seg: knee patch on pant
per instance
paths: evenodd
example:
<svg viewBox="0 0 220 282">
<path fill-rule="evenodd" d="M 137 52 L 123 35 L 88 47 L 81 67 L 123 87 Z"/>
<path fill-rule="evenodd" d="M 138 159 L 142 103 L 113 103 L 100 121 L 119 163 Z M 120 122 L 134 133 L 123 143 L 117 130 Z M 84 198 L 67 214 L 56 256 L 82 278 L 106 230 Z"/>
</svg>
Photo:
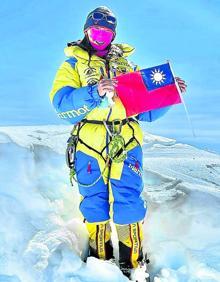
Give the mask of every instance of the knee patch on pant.
<svg viewBox="0 0 220 282">
<path fill-rule="evenodd" d="M 141 222 L 136 222 L 138 223 L 134 223 L 125 225 L 116 225 L 117 232 L 119 241 L 119 264 L 124 266 L 122 267 L 135 268 L 138 266 L 138 262 L 142 260 L 143 260 L 143 252 L 142 248 L 143 236 L 143 227 Z"/>
<path fill-rule="evenodd" d="M 111 238 L 111 228 L 109 222 L 97 223 L 90 223 L 86 222 L 86 226 L 89 233 L 89 239 L 90 255 L 98 258 L 103 260 L 112 258 L 113 256 L 113 249 L 110 238 Z"/>
</svg>

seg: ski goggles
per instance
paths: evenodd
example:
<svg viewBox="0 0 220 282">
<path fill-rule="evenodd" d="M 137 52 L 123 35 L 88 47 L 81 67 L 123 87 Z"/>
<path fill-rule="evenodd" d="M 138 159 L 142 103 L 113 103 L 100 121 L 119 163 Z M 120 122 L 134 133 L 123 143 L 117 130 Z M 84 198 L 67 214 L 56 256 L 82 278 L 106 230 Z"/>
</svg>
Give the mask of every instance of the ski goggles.
<svg viewBox="0 0 220 282">
<path fill-rule="evenodd" d="M 109 23 L 113 25 L 116 25 L 116 18 L 112 16 L 108 15 L 104 14 L 106 13 L 99 12 L 95 12 L 91 14 L 90 17 L 95 21 L 105 20 Z"/>
</svg>

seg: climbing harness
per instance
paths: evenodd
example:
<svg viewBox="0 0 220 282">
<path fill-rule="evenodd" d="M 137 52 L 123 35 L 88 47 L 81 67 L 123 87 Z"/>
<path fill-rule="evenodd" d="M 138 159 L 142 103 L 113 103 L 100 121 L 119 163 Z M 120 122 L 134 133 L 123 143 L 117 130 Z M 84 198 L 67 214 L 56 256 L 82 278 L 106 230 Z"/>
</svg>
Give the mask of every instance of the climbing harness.
<svg viewBox="0 0 220 282">
<path fill-rule="evenodd" d="M 127 153 L 126 149 L 129 144 L 135 140 L 140 146 L 139 142 L 134 135 L 134 130 L 130 123 L 131 121 L 136 122 L 138 121 L 134 118 L 126 118 L 128 119 L 110 121 L 106 120 L 102 121 L 96 120 L 88 120 L 84 119 L 73 128 L 71 135 L 67 142 L 66 156 L 66 160 L 67 164 L 70 169 L 70 181 L 73 187 L 73 180 L 79 185 L 83 187 L 92 187 L 103 177 L 107 167 L 110 167 L 111 163 L 120 163 L 124 161 L 127 157 Z M 78 181 L 76 177 L 75 162 L 75 158 L 77 143 L 79 142 L 88 148 L 101 156 L 105 163 L 105 165 L 98 178 L 90 184 L 85 184 Z M 102 150 L 101 152 L 98 151 L 84 142 L 79 136 L 79 132 L 86 123 L 104 125 L 110 137 L 110 140 Z M 122 126 L 128 124 L 132 131 L 132 136 L 126 144 L 124 139 L 121 134 Z M 108 148 L 106 157 L 103 156 L 103 152 Z"/>
<path fill-rule="evenodd" d="M 134 118 L 128 118 L 121 120 L 117 119 L 112 121 L 108 121 L 112 112 L 112 108 L 111 106 L 106 120 L 101 121 L 99 120 L 90 120 L 84 119 L 75 126 L 68 141 L 68 144 L 66 154 L 67 164 L 70 169 L 70 181 L 73 186 L 73 180 L 79 185 L 83 187 L 91 187 L 95 185 L 102 177 L 105 177 L 105 172 L 108 166 L 109 168 L 107 179 L 107 183 L 110 177 L 111 163 L 120 163 L 124 161 L 127 157 L 127 153 L 126 149 L 129 144 L 135 140 L 140 145 L 138 141 L 134 135 L 134 130 L 130 123 L 131 121 L 139 122 Z M 98 178 L 90 184 L 81 183 L 77 180 L 76 176 L 75 161 L 76 147 L 78 142 L 79 142 L 89 149 L 101 156 L 105 163 L 105 165 Z M 106 129 L 107 133 L 107 137 L 110 137 L 110 140 L 107 140 L 106 145 L 100 152 L 93 148 L 87 144 L 79 137 L 79 133 L 82 128 L 86 123 L 104 125 Z M 118 58 L 122 56 L 119 46 L 112 51 L 106 61 L 106 68 L 107 78 L 110 79 L 110 71 L 109 62 L 113 57 Z M 125 145 L 125 140 L 121 134 L 122 126 L 128 124 L 132 131 L 132 136 L 129 141 Z M 106 76 L 104 69 L 101 66 L 100 70 L 102 79 Z M 103 152 L 106 150 L 105 156 L 103 156 Z M 114 76 L 117 74 L 114 70 Z M 109 104 L 113 105 L 113 102 Z M 75 130 L 77 132 L 75 135 Z"/>
</svg>

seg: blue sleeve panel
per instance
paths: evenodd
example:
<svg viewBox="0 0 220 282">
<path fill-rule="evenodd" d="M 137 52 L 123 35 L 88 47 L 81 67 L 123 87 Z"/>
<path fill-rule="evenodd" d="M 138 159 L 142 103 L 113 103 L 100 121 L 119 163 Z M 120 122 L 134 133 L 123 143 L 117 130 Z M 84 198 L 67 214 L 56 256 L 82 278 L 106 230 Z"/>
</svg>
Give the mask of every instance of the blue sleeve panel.
<svg viewBox="0 0 220 282">
<path fill-rule="evenodd" d="M 88 86 L 79 88 L 75 88 L 68 86 L 66 86 L 57 91 L 54 97 L 53 101 L 53 105 L 55 108 L 59 117 L 66 120 L 72 124 L 76 124 L 81 120 L 92 110 L 96 107 L 100 105 L 102 100 L 98 93 L 97 88 L 97 84 L 92 86 Z"/>
<path fill-rule="evenodd" d="M 172 106 L 169 106 L 165 107 L 153 110 L 139 114 L 137 117 L 138 120 L 143 121 L 151 122 L 156 120 L 163 116 L 171 107 Z"/>
</svg>

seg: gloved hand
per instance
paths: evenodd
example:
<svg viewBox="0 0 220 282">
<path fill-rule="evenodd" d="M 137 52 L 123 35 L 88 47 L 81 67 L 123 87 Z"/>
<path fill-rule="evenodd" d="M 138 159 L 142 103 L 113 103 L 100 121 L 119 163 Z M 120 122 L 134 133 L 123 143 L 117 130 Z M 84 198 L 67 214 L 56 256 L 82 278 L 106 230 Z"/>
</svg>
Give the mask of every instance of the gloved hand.
<svg viewBox="0 0 220 282">
<path fill-rule="evenodd" d="M 105 96 L 108 92 L 108 96 L 111 98 L 113 98 L 115 94 L 115 88 L 117 85 L 117 81 L 113 79 L 104 78 L 100 80 L 98 84 L 98 92 L 101 97 Z"/>
<path fill-rule="evenodd" d="M 180 89 L 181 93 L 186 92 L 187 85 L 185 81 L 179 77 L 175 77 L 175 79 Z"/>
<path fill-rule="evenodd" d="M 103 100 L 100 105 L 99 107 L 101 108 L 112 107 L 114 104 L 113 98 L 114 98 L 116 91 L 115 93 L 115 88 L 117 85 L 117 81 L 113 80 L 115 79 L 111 79 L 103 78 L 105 79 L 101 79 L 98 85 L 98 91 L 99 95 L 103 98 Z"/>
</svg>

